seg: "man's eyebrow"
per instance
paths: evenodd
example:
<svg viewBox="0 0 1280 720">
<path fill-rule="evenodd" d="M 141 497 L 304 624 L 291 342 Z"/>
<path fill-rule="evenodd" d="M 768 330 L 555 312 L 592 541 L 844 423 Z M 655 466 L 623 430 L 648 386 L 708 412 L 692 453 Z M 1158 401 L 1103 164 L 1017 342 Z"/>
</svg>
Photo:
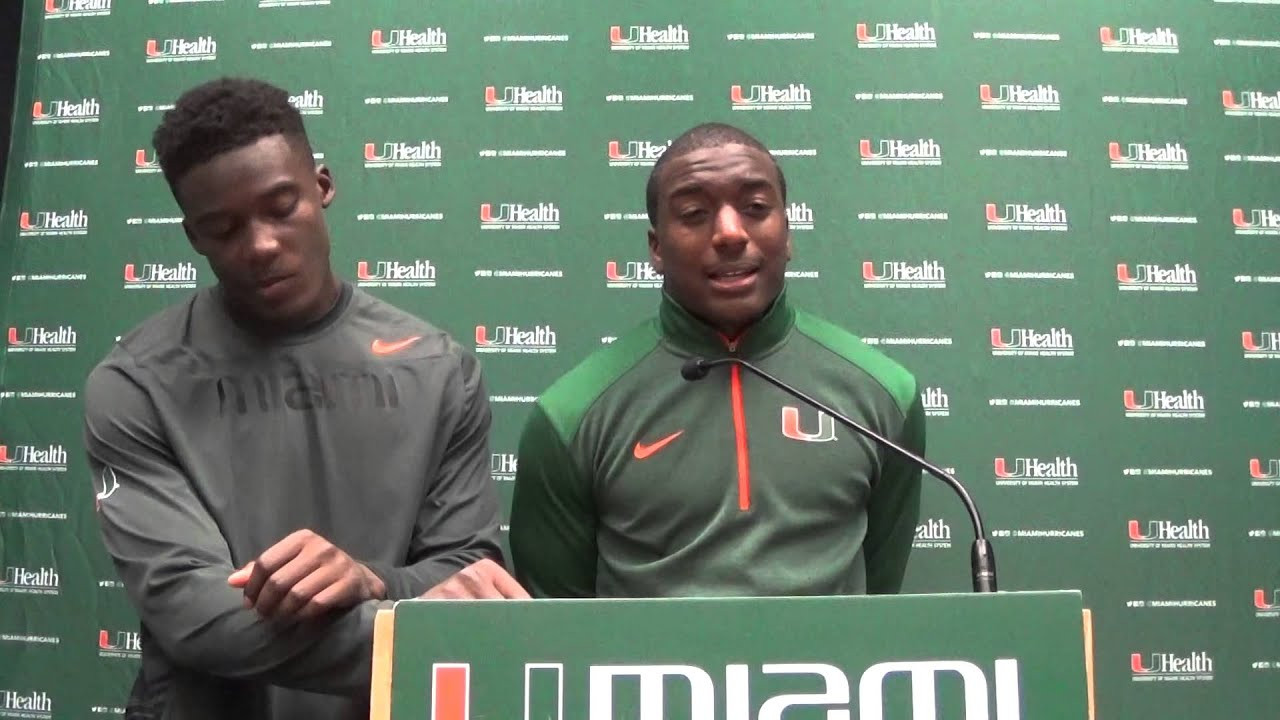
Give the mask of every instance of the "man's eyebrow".
<svg viewBox="0 0 1280 720">
<path fill-rule="evenodd" d="M 297 189 L 298 183 L 291 178 L 282 178 L 277 181 L 258 194 L 258 198 L 266 198 L 278 195 L 284 192 Z M 224 210 L 220 208 L 216 208 L 199 215 L 190 222 L 194 225 L 198 225 L 215 219 L 224 214 Z"/>
<path fill-rule="evenodd" d="M 774 185 L 771 181 L 762 177 L 757 178 L 750 178 L 745 180 L 741 183 L 739 188 L 740 192 L 752 192 L 764 189 L 773 189 Z"/>
<path fill-rule="evenodd" d="M 700 181 L 694 180 L 692 181 L 686 181 L 678 184 L 667 193 L 668 197 L 674 197 L 691 194 L 695 194 L 704 190 L 704 183 Z"/>
<path fill-rule="evenodd" d="M 737 192 L 754 192 L 763 189 L 771 189 L 775 186 L 771 180 L 763 176 L 756 176 L 743 179 L 738 183 Z M 698 193 L 704 191 L 706 183 L 699 180 L 691 180 L 679 183 L 666 194 L 669 198 Z"/>
</svg>

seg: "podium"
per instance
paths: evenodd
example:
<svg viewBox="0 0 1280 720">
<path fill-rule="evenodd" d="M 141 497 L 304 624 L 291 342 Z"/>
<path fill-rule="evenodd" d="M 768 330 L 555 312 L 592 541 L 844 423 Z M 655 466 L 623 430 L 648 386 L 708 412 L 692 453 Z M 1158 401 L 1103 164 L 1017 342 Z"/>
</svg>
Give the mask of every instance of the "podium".
<svg viewBox="0 0 1280 720">
<path fill-rule="evenodd" d="M 817 597 L 494 601 L 402 601 L 376 619 L 371 704 L 372 720 L 1082 720 L 1093 717 L 1091 621 L 1078 591 Z"/>
</svg>

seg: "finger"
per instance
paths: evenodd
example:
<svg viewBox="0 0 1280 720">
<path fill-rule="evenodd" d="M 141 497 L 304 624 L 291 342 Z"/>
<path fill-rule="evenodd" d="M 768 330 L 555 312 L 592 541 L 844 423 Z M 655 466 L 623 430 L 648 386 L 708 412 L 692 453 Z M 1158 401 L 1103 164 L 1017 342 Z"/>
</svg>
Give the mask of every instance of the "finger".
<svg viewBox="0 0 1280 720">
<path fill-rule="evenodd" d="M 359 595 L 359 578 L 349 574 L 337 582 L 329 584 L 311 596 L 308 601 L 294 615 L 300 620 L 313 620 L 335 610 L 351 607 L 358 603 L 361 599 Z"/>
<path fill-rule="evenodd" d="M 492 581 L 495 588 L 500 594 L 501 597 L 509 599 L 531 599 L 529 593 L 508 573 L 502 567 L 497 567 L 495 572 L 492 577 Z"/>
<path fill-rule="evenodd" d="M 446 600 L 452 600 L 467 599 L 471 597 L 462 580 L 458 576 L 453 576 L 430 589 L 421 597 L 425 599 Z"/>
<path fill-rule="evenodd" d="M 254 602 L 255 609 L 264 617 L 271 617 L 279 604 L 297 583 L 323 567 L 319 552 L 311 548 L 306 548 L 287 564 L 274 572 L 264 582 Z"/>
<path fill-rule="evenodd" d="M 500 599 L 504 597 L 494 584 L 491 573 L 473 566 L 463 570 L 458 576 L 462 581 L 463 597 L 469 599 Z"/>
<path fill-rule="evenodd" d="M 349 582 L 343 574 L 334 567 L 323 564 L 297 582 L 285 593 L 275 608 L 268 616 L 276 620 L 299 619 L 300 611 L 305 609 L 320 594 L 337 587 L 341 593 L 344 581 Z"/>
<path fill-rule="evenodd" d="M 474 563 L 461 571 L 460 576 L 467 580 L 474 597 L 481 598 L 496 598 L 529 599 L 528 593 L 505 569 L 502 565 L 486 558 Z"/>
<path fill-rule="evenodd" d="M 242 588 L 247 584 L 255 564 L 256 563 L 250 562 L 243 567 L 233 572 L 228 578 L 228 584 L 233 587 Z"/>
<path fill-rule="evenodd" d="M 425 593 L 420 596 L 421 599 L 437 600 L 450 599 L 449 593 L 450 591 L 451 581 L 446 581 L 432 587 Z"/>
<path fill-rule="evenodd" d="M 279 569 L 295 558 L 306 544 L 307 538 L 303 533 L 314 536 L 310 531 L 299 531 L 289 535 L 266 550 L 255 561 L 249 579 L 244 588 L 245 595 L 255 606 L 264 583 Z"/>
</svg>

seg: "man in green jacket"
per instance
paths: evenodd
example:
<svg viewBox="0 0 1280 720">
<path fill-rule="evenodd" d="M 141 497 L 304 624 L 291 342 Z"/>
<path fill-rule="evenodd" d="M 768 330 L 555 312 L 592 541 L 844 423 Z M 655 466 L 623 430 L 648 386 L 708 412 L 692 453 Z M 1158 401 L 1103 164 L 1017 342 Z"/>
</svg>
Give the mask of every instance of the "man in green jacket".
<svg viewBox="0 0 1280 720">
<path fill-rule="evenodd" d="M 553 384 L 534 406 L 521 439 L 509 538 L 518 580 L 536 597 L 622 597 L 895 593 L 900 588 L 919 515 L 920 470 L 737 366 L 718 368 L 697 384 L 682 380 L 679 369 L 689 357 L 740 357 L 787 381 L 920 455 L 925 449 L 924 415 L 915 379 L 907 370 L 844 330 L 790 305 L 785 288 L 785 269 L 792 249 L 785 211 L 786 183 L 781 170 L 761 142 L 733 126 L 706 123 L 675 140 L 653 168 L 647 187 L 651 263 L 665 278 L 658 314 L 595 353 Z"/>
</svg>

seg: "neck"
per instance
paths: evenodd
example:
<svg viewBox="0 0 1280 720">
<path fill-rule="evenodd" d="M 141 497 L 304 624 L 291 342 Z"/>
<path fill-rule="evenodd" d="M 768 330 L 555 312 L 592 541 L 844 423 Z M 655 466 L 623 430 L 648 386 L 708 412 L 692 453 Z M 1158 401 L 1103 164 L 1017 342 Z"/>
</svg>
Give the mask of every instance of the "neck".
<svg viewBox="0 0 1280 720">
<path fill-rule="evenodd" d="M 224 304 L 235 322 L 254 334 L 263 337 L 270 337 L 291 334 L 304 330 L 324 318 L 335 308 L 342 296 L 342 287 L 336 276 L 330 271 L 318 296 L 316 301 L 293 316 L 275 319 L 269 319 L 255 313 L 247 306 L 238 304 L 227 294 L 223 294 Z"/>
</svg>

